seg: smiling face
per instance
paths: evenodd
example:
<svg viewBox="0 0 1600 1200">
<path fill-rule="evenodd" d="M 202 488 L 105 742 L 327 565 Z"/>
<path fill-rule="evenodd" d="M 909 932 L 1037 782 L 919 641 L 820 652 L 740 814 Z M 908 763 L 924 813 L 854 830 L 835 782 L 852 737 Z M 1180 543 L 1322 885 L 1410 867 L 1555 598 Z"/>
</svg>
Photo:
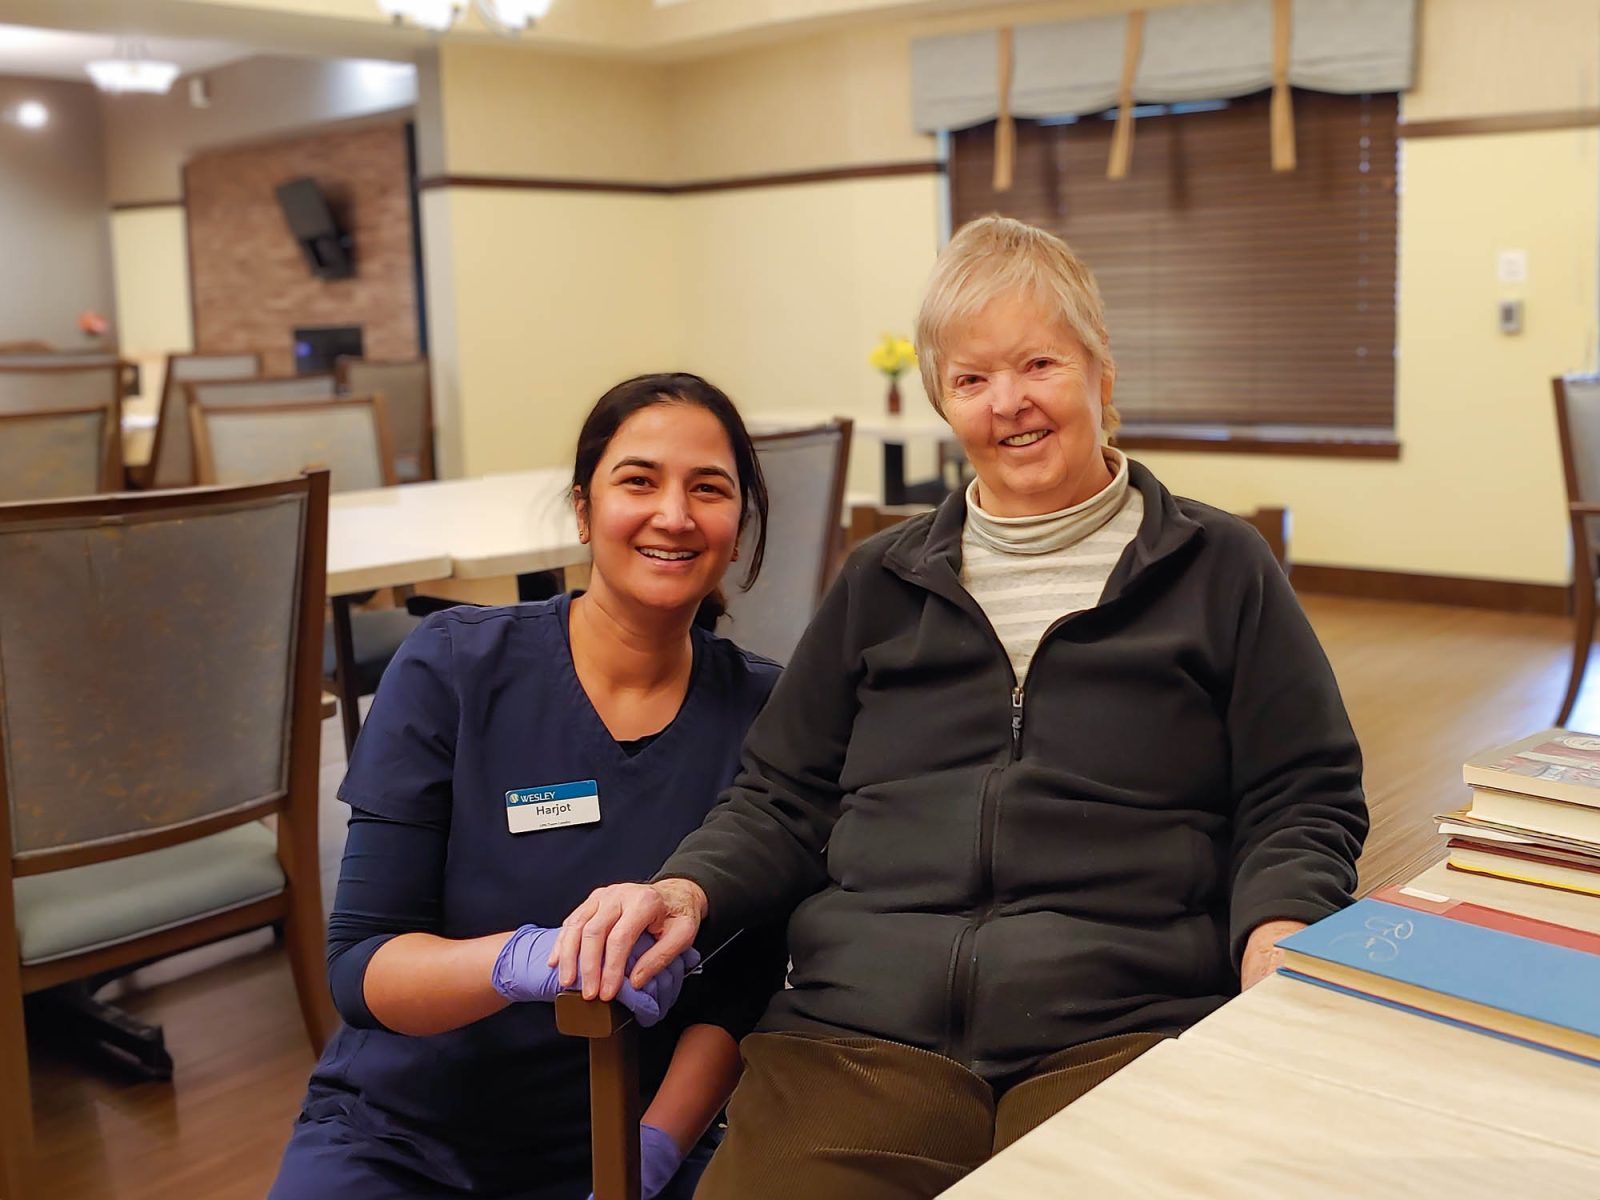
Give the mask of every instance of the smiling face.
<svg viewBox="0 0 1600 1200">
<path fill-rule="evenodd" d="M 580 528 L 587 536 L 593 557 L 590 593 L 647 608 L 692 612 L 719 584 L 736 549 L 742 508 L 734 453 L 724 428 L 714 414 L 696 405 L 663 401 L 638 410 L 621 423 L 604 451 L 583 496 L 575 500 Z"/>
<path fill-rule="evenodd" d="M 986 512 L 1003 517 L 1038 515 L 1070 507 L 1095 495 L 1112 481 L 1101 447 L 1102 407 L 1110 402 L 1112 381 L 1060 318 L 1027 297 L 1002 295 L 956 332 L 942 361 L 943 412 L 978 477 L 979 503 Z"/>
</svg>

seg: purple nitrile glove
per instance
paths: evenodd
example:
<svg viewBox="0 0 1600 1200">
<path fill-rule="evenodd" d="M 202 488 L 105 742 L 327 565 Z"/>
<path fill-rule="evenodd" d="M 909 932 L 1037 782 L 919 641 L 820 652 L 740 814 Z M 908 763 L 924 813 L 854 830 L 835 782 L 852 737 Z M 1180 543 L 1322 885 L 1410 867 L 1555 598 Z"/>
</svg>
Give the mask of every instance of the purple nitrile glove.
<svg viewBox="0 0 1600 1200">
<path fill-rule="evenodd" d="M 652 1200 L 666 1187 L 678 1170 L 686 1156 L 671 1136 L 653 1125 L 640 1123 L 641 1162 L 641 1200 Z M 595 1200 L 592 1192 L 588 1200 Z"/>
<path fill-rule="evenodd" d="M 684 978 L 699 966 L 700 954 L 691 946 L 645 983 L 640 990 L 655 1000 L 658 1010 L 657 1020 L 669 1010 L 680 994 Z M 631 973 L 639 958 L 655 944 L 656 938 L 646 931 L 640 935 L 627 959 L 626 972 Z M 646 1022 L 641 1018 L 641 1025 L 648 1026 L 656 1021 Z"/>
<path fill-rule="evenodd" d="M 511 936 L 496 959 L 491 977 L 492 985 L 499 994 L 514 1002 L 553 1001 L 561 989 L 558 969 L 546 964 L 560 930 L 524 925 Z M 625 980 L 616 999 L 632 1012 L 642 1028 L 654 1025 L 677 998 L 684 973 L 698 963 L 698 954 L 691 948 L 646 984 L 645 989 L 637 989 Z M 644 934 L 631 952 L 628 965 L 630 969 L 640 954 L 655 942 L 650 934 Z"/>
</svg>

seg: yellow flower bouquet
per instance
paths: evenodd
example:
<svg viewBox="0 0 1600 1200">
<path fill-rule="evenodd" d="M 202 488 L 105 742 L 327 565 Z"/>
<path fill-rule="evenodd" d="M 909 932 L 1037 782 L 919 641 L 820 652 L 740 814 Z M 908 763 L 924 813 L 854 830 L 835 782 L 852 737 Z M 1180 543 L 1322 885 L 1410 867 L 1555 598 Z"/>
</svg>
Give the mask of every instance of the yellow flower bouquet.
<svg viewBox="0 0 1600 1200">
<path fill-rule="evenodd" d="M 869 354 L 868 361 L 870 365 L 888 377 L 887 411 L 891 414 L 898 414 L 901 410 L 901 401 L 898 385 L 898 376 L 909 368 L 915 366 L 917 360 L 912 341 L 886 332 L 880 341 Z"/>
<path fill-rule="evenodd" d="M 916 364 L 917 359 L 912 342 L 904 337 L 886 333 L 869 355 L 868 361 L 871 366 L 888 376 L 892 381 L 898 379 L 899 375 Z"/>
</svg>

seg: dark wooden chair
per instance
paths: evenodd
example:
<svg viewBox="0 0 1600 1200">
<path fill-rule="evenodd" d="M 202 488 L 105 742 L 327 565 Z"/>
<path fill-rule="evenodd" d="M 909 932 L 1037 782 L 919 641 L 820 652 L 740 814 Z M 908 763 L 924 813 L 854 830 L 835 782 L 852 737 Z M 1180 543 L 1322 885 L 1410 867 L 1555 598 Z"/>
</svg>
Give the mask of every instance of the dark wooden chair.
<svg viewBox="0 0 1600 1200">
<path fill-rule="evenodd" d="M 166 361 L 149 462 L 131 472 L 131 484 L 141 488 L 173 488 L 191 486 L 196 478 L 183 384 L 194 381 L 256 377 L 261 373 L 261 355 L 257 352 L 220 354 L 169 354 Z"/>
<path fill-rule="evenodd" d="M 555 1012 L 558 1029 L 563 1034 L 586 1038 L 589 1042 L 592 1167 L 594 1200 L 639 1200 L 641 1194 L 639 1124 L 642 1115 L 639 1083 L 638 1028 L 630 1012 L 621 1003 L 585 1000 L 579 992 L 564 992 L 556 997 Z"/>
<path fill-rule="evenodd" d="M 1267 543 L 1277 561 L 1287 574 L 1291 570 L 1288 556 L 1289 516 L 1287 509 L 1280 507 L 1258 508 L 1250 513 L 1239 513 L 1240 518 L 1254 527 Z"/>
<path fill-rule="evenodd" d="M 211 383 L 205 393 L 188 384 L 192 397 L 188 413 L 199 481 L 203 484 L 238 485 L 288 477 L 312 466 L 329 470 L 331 493 L 391 486 L 396 482 L 386 404 L 380 396 L 332 396 L 328 398 L 217 404 L 197 399 L 225 386 Z"/>
<path fill-rule="evenodd" d="M 115 406 L 102 405 L 77 409 L 53 409 L 35 412 L 0 412 L 0 502 L 81 497 L 122 490 L 121 432 L 114 422 Z"/>
<path fill-rule="evenodd" d="M 9 876 L 0 891 L 0 1191 L 9 1200 L 26 1200 L 32 1169 L 32 1129 L 23 996 L 123 969 L 257 928 L 281 925 L 309 1042 L 318 1054 L 336 1024 L 326 983 L 317 829 L 321 693 L 320 656 L 327 526 L 328 476 L 322 473 L 263 486 L 0 505 L 0 811 L 0 856 Z"/>
<path fill-rule="evenodd" d="M 341 356 L 335 363 L 340 393 L 382 395 L 388 405 L 394 439 L 395 473 L 400 482 L 431 480 L 436 477 L 434 454 L 434 422 L 429 361 L 426 357 L 408 360 L 379 360 Z"/>
<path fill-rule="evenodd" d="M 394 459 L 385 402 L 381 396 L 342 396 L 325 399 L 217 406 L 191 402 L 189 414 L 197 467 L 201 483 L 243 484 L 285 477 L 315 466 L 331 472 L 331 489 L 334 493 L 395 485 Z M 363 597 L 334 597 L 334 613 L 324 639 L 324 670 L 339 700 L 347 754 L 351 752 L 360 727 L 358 697 L 374 694 L 387 664 L 422 619 L 399 607 L 354 612 L 352 605 Z"/>
<path fill-rule="evenodd" d="M 1596 618 L 1596 591 L 1600 584 L 1600 375 L 1556 377 L 1552 382 L 1563 474 L 1568 501 L 1568 519 L 1571 541 L 1574 642 L 1569 682 L 1554 723 L 1563 726 L 1571 714 L 1584 677 L 1594 637 Z"/>
</svg>

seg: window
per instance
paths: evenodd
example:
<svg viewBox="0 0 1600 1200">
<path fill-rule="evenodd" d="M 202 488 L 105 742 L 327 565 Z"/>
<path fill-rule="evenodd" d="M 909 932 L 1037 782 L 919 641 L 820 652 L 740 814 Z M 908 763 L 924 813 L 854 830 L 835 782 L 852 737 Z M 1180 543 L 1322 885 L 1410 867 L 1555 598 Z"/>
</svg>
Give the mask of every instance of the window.
<svg viewBox="0 0 1600 1200">
<path fill-rule="evenodd" d="M 1269 169 L 1268 94 L 1222 103 L 1139 107 L 1131 170 L 1123 181 L 1105 178 L 1115 113 L 1017 124 L 1015 184 L 1006 194 L 992 191 L 993 124 L 951 135 L 951 210 L 955 225 L 995 210 L 1042 226 L 1062 236 L 1095 272 L 1103 292 L 1118 375 L 1115 396 L 1129 434 L 1141 426 L 1312 426 L 1374 432 L 1393 428 L 1396 261 L 1396 97 L 1295 92 L 1294 100 L 1298 169 L 1277 175 Z"/>
</svg>

